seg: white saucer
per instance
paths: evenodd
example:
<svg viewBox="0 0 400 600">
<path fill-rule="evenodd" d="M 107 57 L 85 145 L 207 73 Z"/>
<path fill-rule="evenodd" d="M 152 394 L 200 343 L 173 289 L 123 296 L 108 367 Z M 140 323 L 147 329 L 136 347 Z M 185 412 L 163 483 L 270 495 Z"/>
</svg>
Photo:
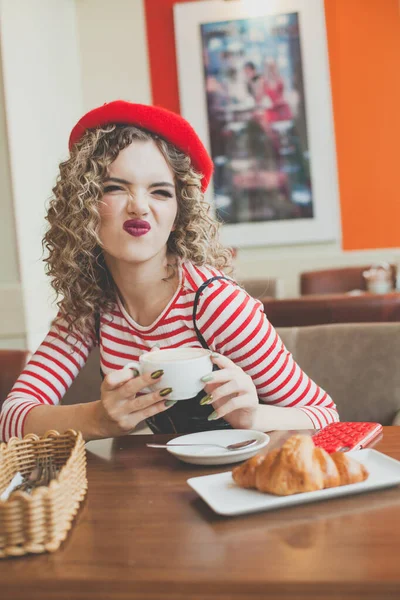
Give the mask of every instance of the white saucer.
<svg viewBox="0 0 400 600">
<path fill-rule="evenodd" d="M 258 431 L 233 429 L 231 430 L 215 430 L 185 435 L 175 438 L 168 443 L 168 451 L 182 461 L 188 463 L 202 465 L 215 465 L 230 464 L 246 460 L 257 453 L 269 443 L 270 437 L 266 434 Z M 255 438 L 258 442 L 250 447 L 236 451 L 232 451 L 210 447 L 195 446 L 191 447 L 178 446 L 173 449 L 173 445 L 178 443 L 191 443 L 196 444 L 213 443 L 227 445 Z"/>
</svg>

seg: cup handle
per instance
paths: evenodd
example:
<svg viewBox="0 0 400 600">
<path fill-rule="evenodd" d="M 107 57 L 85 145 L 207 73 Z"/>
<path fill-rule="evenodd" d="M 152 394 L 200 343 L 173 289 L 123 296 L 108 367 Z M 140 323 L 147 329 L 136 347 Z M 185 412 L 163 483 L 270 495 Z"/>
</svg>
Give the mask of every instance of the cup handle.
<svg viewBox="0 0 400 600">
<path fill-rule="evenodd" d="M 128 363 L 122 368 L 126 369 L 135 370 L 137 371 L 139 375 L 142 375 L 141 364 L 137 361 L 132 361 Z M 149 389 L 151 388 L 145 387 L 147 388 L 142 388 L 140 391 L 143 393 L 150 393 L 154 390 Z"/>
</svg>

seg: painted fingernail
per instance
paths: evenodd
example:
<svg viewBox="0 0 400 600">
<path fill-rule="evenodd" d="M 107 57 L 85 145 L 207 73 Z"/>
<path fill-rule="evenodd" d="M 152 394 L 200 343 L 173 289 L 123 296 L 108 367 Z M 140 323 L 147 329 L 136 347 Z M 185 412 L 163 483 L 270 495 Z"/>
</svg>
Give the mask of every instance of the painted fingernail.
<svg viewBox="0 0 400 600">
<path fill-rule="evenodd" d="M 166 402 L 164 403 L 166 407 L 170 407 L 176 404 L 177 402 L 178 401 L 170 400 L 166 400 L 168 401 L 164 401 Z"/>
<path fill-rule="evenodd" d="M 211 421 L 216 420 L 220 418 L 215 410 L 213 413 L 212 413 L 208 416 L 208 420 Z"/>
<path fill-rule="evenodd" d="M 211 355 L 211 357 L 215 358 L 219 357 L 219 353 L 215 352 L 212 352 Z"/>
<path fill-rule="evenodd" d="M 207 405 L 212 403 L 213 398 L 211 394 L 210 394 L 206 396 L 200 401 L 200 405 Z"/>
<path fill-rule="evenodd" d="M 161 390 L 160 389 L 159 395 L 163 397 L 166 396 L 172 392 L 172 388 L 170 386 L 169 388 L 165 388 Z"/>
<path fill-rule="evenodd" d="M 214 376 L 212 373 L 207 375 L 201 378 L 201 381 L 206 383 L 212 380 Z"/>
<path fill-rule="evenodd" d="M 131 369 L 134 379 L 135 378 L 139 376 L 139 372 L 138 370 L 133 368 L 134 369 Z"/>
<path fill-rule="evenodd" d="M 163 375 L 164 373 L 164 371 L 160 369 L 161 370 L 154 371 L 156 372 L 151 373 L 151 378 L 153 379 L 157 379 Z"/>
</svg>

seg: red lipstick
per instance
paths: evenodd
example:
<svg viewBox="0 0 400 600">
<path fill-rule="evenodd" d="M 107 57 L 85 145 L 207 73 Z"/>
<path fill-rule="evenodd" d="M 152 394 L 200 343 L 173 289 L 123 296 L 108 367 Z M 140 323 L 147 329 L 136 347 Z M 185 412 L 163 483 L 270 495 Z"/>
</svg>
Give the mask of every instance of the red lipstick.
<svg viewBox="0 0 400 600">
<path fill-rule="evenodd" d="M 146 221 L 138 219 L 132 219 L 124 222 L 123 229 L 129 234 L 135 237 L 138 237 L 144 235 L 149 232 L 151 228 L 150 224 Z"/>
</svg>

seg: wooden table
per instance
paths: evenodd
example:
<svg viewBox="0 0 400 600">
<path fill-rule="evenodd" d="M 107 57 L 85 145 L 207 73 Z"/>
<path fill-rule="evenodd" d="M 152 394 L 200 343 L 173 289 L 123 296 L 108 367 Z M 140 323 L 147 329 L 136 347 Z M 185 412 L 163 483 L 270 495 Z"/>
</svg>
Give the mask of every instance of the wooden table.
<svg viewBox="0 0 400 600">
<path fill-rule="evenodd" d="M 150 436 L 141 435 L 90 443 L 93 452 L 88 452 L 88 495 L 67 540 L 56 553 L 0 561 L 0 599 L 47 600 L 101 599 L 134 600 L 244 600 L 276 598 L 302 600 L 346 599 L 381 600 L 400 597 L 400 489 L 394 489 L 235 518 L 224 518 L 213 513 L 185 482 L 188 477 L 230 469 L 197 467 L 180 463 L 165 451 L 145 448 Z M 400 428 L 386 427 L 383 439 L 375 447 L 400 460 Z M 280 444 L 287 433 L 272 433 L 272 445 Z M 172 436 L 151 436 L 151 441 L 164 442 Z"/>
</svg>

